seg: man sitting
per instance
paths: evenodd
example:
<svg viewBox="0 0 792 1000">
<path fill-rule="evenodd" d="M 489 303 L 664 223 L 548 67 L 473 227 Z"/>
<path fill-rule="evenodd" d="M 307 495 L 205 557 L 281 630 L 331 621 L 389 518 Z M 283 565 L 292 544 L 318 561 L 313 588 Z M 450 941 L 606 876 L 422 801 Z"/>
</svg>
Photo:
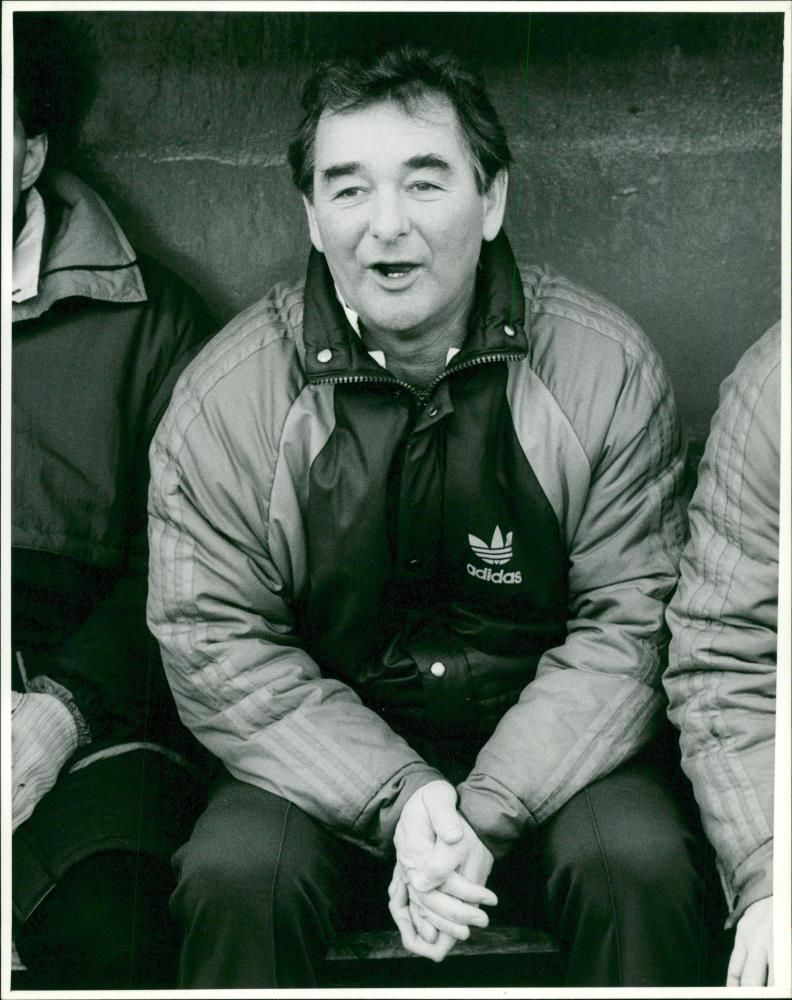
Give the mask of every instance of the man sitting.
<svg viewBox="0 0 792 1000">
<path fill-rule="evenodd" d="M 716 851 L 730 914 L 726 925 L 737 928 L 726 984 L 757 987 L 773 983 L 773 813 L 777 639 L 780 478 L 780 401 L 781 331 L 776 323 L 745 354 L 723 386 L 690 508 L 691 537 L 684 551 L 679 586 L 667 613 L 672 633 L 669 667 L 664 679 L 669 698 L 669 715 L 681 732 L 682 764 L 692 783 L 706 831 Z"/>
<path fill-rule="evenodd" d="M 510 155 L 503 129 L 479 79 L 454 58 L 409 49 L 321 66 L 304 88 L 304 117 L 289 152 L 293 175 L 304 201 L 313 246 L 305 280 L 278 287 L 232 322 L 184 373 L 152 447 L 150 615 L 182 719 L 226 767 L 189 842 L 176 855 L 179 883 L 171 905 L 184 930 L 182 987 L 306 987 L 316 982 L 328 943 L 385 888 L 406 948 L 438 961 L 487 919 L 500 885 L 530 920 L 529 882 L 538 880 L 568 959 L 567 982 L 590 985 L 693 985 L 697 978 L 701 884 L 697 842 L 663 756 L 664 603 L 675 585 L 685 519 L 679 496 L 684 451 L 672 394 L 659 360 L 643 334 L 611 304 L 541 267 L 518 268 L 503 229 Z"/>
<path fill-rule="evenodd" d="M 73 93 L 64 74 L 70 55 L 60 20 L 18 13 L 14 16 L 13 307 L 12 502 L 12 648 L 14 675 L 12 731 L 14 941 L 26 969 L 25 988 L 165 987 L 174 983 L 178 938 L 167 908 L 171 887 L 170 855 L 188 835 L 203 798 L 203 785 L 193 775 L 197 745 L 177 719 L 156 646 L 146 627 L 147 542 L 146 537 L 147 448 L 178 373 L 212 329 L 212 320 L 197 297 L 171 274 L 137 256 L 101 198 L 74 176 L 50 167 L 47 141 L 67 114 L 61 103 Z"/>
</svg>

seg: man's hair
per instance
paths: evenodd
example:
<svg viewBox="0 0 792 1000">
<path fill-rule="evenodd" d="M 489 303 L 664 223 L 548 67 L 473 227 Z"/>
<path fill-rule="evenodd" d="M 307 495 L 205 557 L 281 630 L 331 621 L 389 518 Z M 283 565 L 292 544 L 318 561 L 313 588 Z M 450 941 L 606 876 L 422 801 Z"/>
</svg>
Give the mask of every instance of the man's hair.
<svg viewBox="0 0 792 1000">
<path fill-rule="evenodd" d="M 349 57 L 322 62 L 304 86 L 301 104 L 305 114 L 296 130 L 287 152 L 294 183 L 308 197 L 312 197 L 316 130 L 322 112 L 341 112 L 359 109 L 384 101 L 393 101 L 407 113 L 415 113 L 426 100 L 439 95 L 447 98 L 453 107 L 469 149 L 479 192 L 488 190 L 498 171 L 509 166 L 511 156 L 504 130 L 479 75 L 453 55 L 403 45 L 378 56 Z"/>
<path fill-rule="evenodd" d="M 66 151 L 71 147 L 78 124 L 93 96 L 95 81 L 92 70 L 92 48 L 84 30 L 67 14 L 16 12 L 13 19 L 14 43 L 14 90 L 19 116 L 29 138 L 46 132 L 51 144 L 61 144 Z"/>
</svg>

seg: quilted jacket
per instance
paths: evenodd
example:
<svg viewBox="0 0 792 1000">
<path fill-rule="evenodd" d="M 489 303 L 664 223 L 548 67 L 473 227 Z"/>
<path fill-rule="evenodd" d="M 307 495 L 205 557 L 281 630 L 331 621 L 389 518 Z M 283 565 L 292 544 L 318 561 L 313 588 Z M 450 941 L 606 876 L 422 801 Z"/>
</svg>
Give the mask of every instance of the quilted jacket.
<svg viewBox="0 0 792 1000">
<path fill-rule="evenodd" d="M 670 717 L 681 732 L 682 761 L 698 800 L 707 834 L 715 847 L 733 923 L 752 902 L 772 894 L 774 757 L 778 587 L 780 386 L 780 324 L 774 326 L 748 350 L 723 386 L 700 468 L 698 485 L 689 510 L 691 536 L 682 556 L 680 584 L 667 613 L 672 633 L 669 668 L 665 677 Z"/>
<path fill-rule="evenodd" d="M 160 737 L 170 733 L 175 714 L 159 661 L 158 651 L 145 626 L 147 559 L 145 527 L 149 444 L 179 372 L 211 331 L 213 321 L 198 298 L 176 278 L 152 262 L 138 258 L 102 199 L 77 177 L 53 170 L 42 187 L 46 208 L 47 230 L 37 296 L 13 306 L 11 534 L 13 598 L 12 633 L 15 666 L 21 660 L 34 689 L 47 676 L 72 696 L 95 742 L 145 733 L 151 740 L 159 722 Z"/>
<path fill-rule="evenodd" d="M 643 334 L 611 304 L 538 266 L 526 269 L 521 281 L 505 235 L 483 248 L 474 309 L 464 347 L 425 393 L 399 381 L 371 358 L 344 315 L 323 257 L 312 252 L 305 282 L 279 287 L 234 320 L 184 372 L 151 449 L 149 615 L 182 719 L 235 776 L 287 798 L 341 835 L 378 852 L 387 852 L 404 801 L 420 786 L 445 774 L 457 783 L 460 809 L 497 857 L 505 852 L 526 825 L 542 823 L 574 793 L 636 752 L 657 730 L 663 717 L 664 603 L 674 586 L 684 521 L 680 499 L 683 447 L 672 393 L 658 359 Z"/>
</svg>

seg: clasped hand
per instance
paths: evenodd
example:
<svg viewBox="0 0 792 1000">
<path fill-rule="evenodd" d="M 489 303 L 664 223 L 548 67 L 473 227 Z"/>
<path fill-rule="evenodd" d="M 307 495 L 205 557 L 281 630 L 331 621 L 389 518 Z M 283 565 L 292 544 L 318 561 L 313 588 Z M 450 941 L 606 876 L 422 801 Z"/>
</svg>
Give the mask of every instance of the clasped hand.
<svg viewBox="0 0 792 1000">
<path fill-rule="evenodd" d="M 407 950 L 439 962 L 445 957 L 458 940 L 469 938 L 471 927 L 486 927 L 489 919 L 481 905 L 497 905 L 497 897 L 485 884 L 493 865 L 493 856 L 456 808 L 457 792 L 448 782 L 439 780 L 423 786 L 413 794 L 404 807 L 394 835 L 396 863 L 389 889 L 389 908 Z"/>
<path fill-rule="evenodd" d="M 12 827 L 14 831 L 28 819 L 41 799 L 54 785 L 62 767 L 77 747 L 77 727 L 68 709 L 55 697 L 49 694 L 12 692 Z"/>
<path fill-rule="evenodd" d="M 754 901 L 742 915 L 737 925 L 734 948 L 730 959 L 726 986 L 760 987 L 774 985 L 773 952 L 773 896 Z"/>
</svg>

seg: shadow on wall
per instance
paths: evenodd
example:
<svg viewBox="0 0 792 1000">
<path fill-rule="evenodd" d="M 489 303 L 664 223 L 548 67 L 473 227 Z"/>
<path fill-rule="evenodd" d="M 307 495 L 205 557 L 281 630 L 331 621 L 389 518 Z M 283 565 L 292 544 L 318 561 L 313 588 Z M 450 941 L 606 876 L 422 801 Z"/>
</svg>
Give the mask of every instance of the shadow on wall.
<svg viewBox="0 0 792 1000">
<path fill-rule="evenodd" d="M 93 46 L 98 89 L 75 150 L 81 173 L 104 194 L 138 248 L 161 258 L 195 285 L 223 320 L 264 293 L 273 282 L 302 274 L 309 241 L 299 198 L 291 183 L 284 152 L 299 115 L 300 88 L 315 62 L 327 56 L 410 40 L 444 45 L 478 61 L 506 127 L 515 157 L 506 227 L 521 261 L 543 261 L 614 300 L 646 329 L 669 367 L 684 418 L 694 438 L 704 436 L 715 405 L 718 385 L 746 348 L 780 313 L 780 157 L 782 14 L 479 14 L 76 12 L 58 16 Z"/>
</svg>

